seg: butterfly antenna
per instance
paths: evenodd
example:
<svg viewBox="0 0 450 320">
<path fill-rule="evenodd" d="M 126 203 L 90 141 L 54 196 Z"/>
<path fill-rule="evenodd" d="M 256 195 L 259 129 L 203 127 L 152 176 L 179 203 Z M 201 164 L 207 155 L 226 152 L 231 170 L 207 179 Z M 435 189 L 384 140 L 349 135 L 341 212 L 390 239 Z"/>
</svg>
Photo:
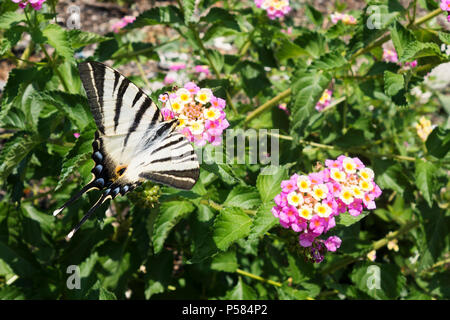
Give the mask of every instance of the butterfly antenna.
<svg viewBox="0 0 450 320">
<path fill-rule="evenodd" d="M 79 198 L 85 193 L 89 191 L 93 188 L 97 186 L 96 185 L 95 181 L 92 181 L 86 185 L 71 198 L 62 206 L 58 209 L 53 212 L 53 216 L 55 216 L 57 215 L 68 206 L 78 199 Z"/>
<path fill-rule="evenodd" d="M 109 192 L 105 192 L 97 201 L 88 211 L 83 217 L 80 221 L 67 236 L 67 240 L 70 240 L 73 236 L 75 232 L 77 232 L 80 227 L 87 221 L 97 208 L 105 202 L 110 195 Z"/>
</svg>

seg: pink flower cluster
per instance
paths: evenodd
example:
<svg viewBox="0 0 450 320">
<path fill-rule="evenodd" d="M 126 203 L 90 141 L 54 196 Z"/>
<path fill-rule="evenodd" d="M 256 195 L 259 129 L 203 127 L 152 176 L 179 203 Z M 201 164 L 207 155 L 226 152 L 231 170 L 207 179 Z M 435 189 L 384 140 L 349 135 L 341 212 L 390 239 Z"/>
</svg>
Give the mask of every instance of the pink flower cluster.
<svg viewBox="0 0 450 320">
<path fill-rule="evenodd" d="M 190 68 L 188 70 L 188 66 L 184 63 L 180 62 L 176 62 L 169 66 L 169 68 L 170 72 L 165 75 L 164 81 L 163 81 L 165 85 L 169 85 L 175 82 L 177 77 L 181 74 L 177 73 L 178 72 L 182 70 L 187 70 L 185 71 L 189 72 Z M 209 76 L 212 74 L 211 73 L 208 66 L 206 65 L 195 65 L 192 71 L 193 72 L 198 74 L 200 78 L 204 78 Z"/>
<path fill-rule="evenodd" d="M 135 21 L 136 19 L 136 17 L 132 16 L 126 16 L 121 19 L 121 20 L 117 22 L 112 25 L 112 29 L 114 33 L 117 33 L 123 28 L 127 25 Z"/>
<path fill-rule="evenodd" d="M 257 7 L 267 11 L 267 16 L 268 14 L 269 19 L 273 20 L 277 18 L 281 18 L 285 15 L 288 14 L 291 9 L 291 8 L 289 4 L 289 0 L 255 0 L 255 3 Z"/>
<path fill-rule="evenodd" d="M 273 215 L 278 218 L 280 223 L 284 228 L 288 228 L 300 233 L 299 242 L 302 247 L 311 247 L 311 252 L 316 262 L 321 262 L 321 253 L 325 247 L 328 251 L 335 251 L 341 246 L 341 241 L 336 235 L 324 240 L 315 239 L 335 226 L 335 217 L 347 211 L 352 216 L 359 216 L 364 208 L 371 210 L 376 208 L 375 201 L 381 194 L 381 190 L 374 182 L 374 173 L 371 169 L 364 166 L 360 159 L 348 157 L 341 155 L 335 160 L 325 160 L 326 169 L 306 175 L 293 174 L 290 179 L 281 182 L 281 192 L 274 199 L 276 205 L 272 208 Z"/>
<path fill-rule="evenodd" d="M 163 105 L 162 113 L 166 121 L 174 118 L 178 118 L 179 122 L 178 130 L 198 146 L 203 146 L 208 142 L 214 145 L 220 145 L 222 141 L 222 132 L 229 126 L 224 109 L 226 105 L 226 100 L 214 96 L 211 90 L 207 88 L 199 88 L 194 82 L 189 82 L 177 91 L 159 95 L 159 100 Z"/>
<path fill-rule="evenodd" d="M 332 93 L 334 92 L 330 91 L 332 90 L 326 89 L 323 93 L 321 97 L 317 103 L 315 107 L 315 108 L 317 111 L 321 111 L 325 109 L 326 107 L 330 105 L 331 101 Z"/>
<path fill-rule="evenodd" d="M 441 0 L 440 7 L 443 11 L 447 11 L 447 21 L 450 22 L 450 0 Z"/>
<path fill-rule="evenodd" d="M 43 4 L 46 0 L 11 0 L 15 3 L 18 3 L 19 7 L 23 9 L 29 4 L 36 10 L 40 10 L 41 9 Z"/>
<path fill-rule="evenodd" d="M 346 14 L 342 14 L 338 12 L 334 12 L 336 13 L 331 14 L 331 19 L 332 23 L 336 24 L 338 21 L 342 21 L 344 24 L 349 25 L 353 25 L 357 23 L 357 21 L 352 15 Z"/>
<path fill-rule="evenodd" d="M 399 62 L 397 52 L 394 50 L 396 49 L 388 49 L 384 48 L 383 51 L 382 61 L 395 63 L 401 66 L 402 66 L 402 63 Z M 416 67 L 418 63 L 417 60 L 413 60 L 415 61 L 405 63 L 404 66 L 410 68 L 414 68 Z"/>
</svg>

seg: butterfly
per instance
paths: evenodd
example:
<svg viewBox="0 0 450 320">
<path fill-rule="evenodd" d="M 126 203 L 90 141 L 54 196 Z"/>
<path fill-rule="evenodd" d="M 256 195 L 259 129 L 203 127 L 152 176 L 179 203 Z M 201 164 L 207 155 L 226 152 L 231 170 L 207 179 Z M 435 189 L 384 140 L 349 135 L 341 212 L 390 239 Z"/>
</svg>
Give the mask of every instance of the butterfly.
<svg viewBox="0 0 450 320">
<path fill-rule="evenodd" d="M 119 195 L 125 195 L 147 180 L 173 187 L 187 190 L 192 188 L 198 179 L 199 175 L 199 163 L 192 145 L 184 135 L 176 131 L 178 123 L 177 118 L 165 122 L 159 109 L 149 96 L 141 89 L 120 73 L 102 63 L 91 61 L 78 64 L 80 77 L 87 96 L 91 111 L 98 129 L 95 134 L 92 157 L 95 163 L 92 171 L 93 179 L 56 211 L 52 214 L 55 216 L 85 193 L 95 189 L 103 190 L 102 194 L 68 235 L 69 240 L 74 234 L 99 206 L 109 199 L 113 199 Z"/>
</svg>

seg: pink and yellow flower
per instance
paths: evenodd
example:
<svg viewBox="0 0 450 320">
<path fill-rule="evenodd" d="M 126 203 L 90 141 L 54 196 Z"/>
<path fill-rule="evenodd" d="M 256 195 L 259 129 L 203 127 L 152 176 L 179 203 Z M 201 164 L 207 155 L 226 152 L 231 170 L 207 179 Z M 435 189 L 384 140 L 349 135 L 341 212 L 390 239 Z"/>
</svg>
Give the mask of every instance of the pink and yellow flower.
<svg viewBox="0 0 450 320">
<path fill-rule="evenodd" d="M 315 239 L 336 226 L 335 217 L 346 212 L 354 217 L 360 215 L 364 209 L 372 210 L 376 208 L 375 201 L 381 194 L 381 190 L 374 181 L 374 172 L 363 164 L 360 159 L 347 157 L 343 155 L 334 160 L 325 160 L 326 168 L 308 175 L 292 175 L 290 179 L 281 182 L 281 191 L 274 199 L 276 205 L 272 209 L 273 215 L 279 219 L 281 225 L 285 228 L 290 228 L 295 232 L 299 232 L 299 242 L 302 247 L 311 247 L 310 254 L 314 257 L 313 261 L 318 262 L 323 260 L 322 250 L 335 251 L 341 246 L 341 240 L 335 236 L 330 237 L 326 240 Z"/>
<path fill-rule="evenodd" d="M 226 104 L 225 100 L 214 96 L 211 90 L 207 88 L 199 88 L 194 82 L 187 82 L 184 87 L 179 89 L 175 92 L 160 95 L 158 100 L 162 102 L 163 108 L 161 111 L 165 120 L 169 120 L 175 118 L 179 120 L 178 130 L 198 146 L 203 146 L 208 142 L 214 145 L 220 145 L 222 141 L 221 137 L 224 130 L 229 126 L 224 109 Z"/>
</svg>

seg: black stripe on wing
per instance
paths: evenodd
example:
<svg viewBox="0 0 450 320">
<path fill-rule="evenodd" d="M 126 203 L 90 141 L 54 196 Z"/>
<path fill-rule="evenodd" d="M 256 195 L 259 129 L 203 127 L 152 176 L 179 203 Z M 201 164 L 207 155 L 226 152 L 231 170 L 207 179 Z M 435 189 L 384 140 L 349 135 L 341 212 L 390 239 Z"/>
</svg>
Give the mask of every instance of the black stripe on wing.
<svg viewBox="0 0 450 320">
<path fill-rule="evenodd" d="M 104 134 L 103 113 L 104 113 L 103 106 L 103 89 L 105 74 L 105 67 L 103 64 L 99 64 L 91 62 L 85 62 L 78 65 L 80 76 L 87 95 L 89 104 L 98 128 L 101 133 Z"/>
<path fill-rule="evenodd" d="M 186 190 L 190 189 L 194 186 L 198 179 L 199 175 L 199 168 L 192 168 L 194 169 L 182 170 L 172 170 L 153 172 L 144 172 L 139 175 L 140 177 L 151 180 L 158 183 L 164 184 L 168 186 Z"/>
</svg>

